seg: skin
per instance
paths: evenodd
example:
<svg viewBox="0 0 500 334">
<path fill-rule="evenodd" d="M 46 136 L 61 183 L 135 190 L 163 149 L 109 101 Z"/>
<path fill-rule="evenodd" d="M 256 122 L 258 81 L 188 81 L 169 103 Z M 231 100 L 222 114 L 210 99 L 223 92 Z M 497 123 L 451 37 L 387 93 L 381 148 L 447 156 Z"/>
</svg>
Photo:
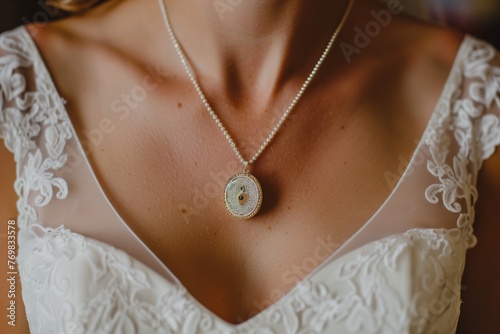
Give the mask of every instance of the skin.
<svg viewBox="0 0 500 334">
<path fill-rule="evenodd" d="M 210 172 L 223 171 L 236 158 L 218 129 L 208 115 L 185 73 L 169 40 L 158 11 L 156 0 L 123 0 L 106 3 L 84 15 L 33 28 L 31 32 L 67 105 L 71 118 L 80 137 L 86 129 L 98 129 L 100 120 L 110 112 L 110 102 L 144 81 L 148 67 L 160 66 L 165 74 L 158 86 L 151 91 L 89 157 L 91 163 L 107 195 L 128 224 L 174 273 L 196 299 L 221 318 L 233 323 L 241 322 L 257 312 L 256 302 L 272 300 L 274 291 L 288 292 L 295 283 L 282 281 L 282 273 L 315 252 L 318 237 L 328 235 L 339 245 L 353 235 L 382 204 L 391 191 L 384 176 L 385 171 L 398 171 L 399 156 L 409 156 L 421 136 L 443 87 L 462 39 L 461 35 L 446 29 L 429 26 L 401 15 L 393 16 L 391 22 L 349 65 L 338 47 L 333 50 L 307 93 L 273 142 L 252 167 L 252 173 L 261 180 L 265 192 L 274 202 L 265 202 L 261 212 L 249 222 L 235 222 L 227 213 L 222 201 L 214 200 L 200 213 L 192 210 L 193 189 L 210 179 Z M 175 31 L 187 54 L 194 55 L 191 60 L 200 82 L 214 109 L 248 158 L 256 151 L 261 141 L 259 136 L 290 103 L 322 51 L 331 33 L 332 21 L 339 22 L 346 1 L 245 1 L 221 19 L 209 1 L 172 1 L 166 3 Z M 488 333 L 500 328 L 496 319 L 500 287 L 490 283 L 500 281 L 500 269 L 483 260 L 500 251 L 500 245 L 493 237 L 499 233 L 500 208 L 491 199 L 500 197 L 500 151 L 484 165 L 479 184 L 480 197 L 476 223 L 480 245 L 470 252 L 464 279 L 463 310 L 459 331 Z M 339 40 L 353 41 L 353 28 L 372 20 L 369 11 L 381 5 L 360 0 L 356 4 Z M 1 182 L 11 184 L 15 178 L 8 154 L 0 150 L 0 161 L 7 161 Z M 0 205 L 2 216 L 15 214 L 15 195 L 4 193 L 11 198 Z"/>
</svg>

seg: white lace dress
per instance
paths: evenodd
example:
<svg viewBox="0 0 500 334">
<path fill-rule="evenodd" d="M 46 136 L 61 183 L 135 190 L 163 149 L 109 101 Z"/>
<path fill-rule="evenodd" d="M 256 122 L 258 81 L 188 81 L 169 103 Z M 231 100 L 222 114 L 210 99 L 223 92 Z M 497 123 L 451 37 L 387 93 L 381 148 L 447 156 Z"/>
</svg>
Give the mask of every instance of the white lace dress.
<svg viewBox="0 0 500 334">
<path fill-rule="evenodd" d="M 464 267 L 466 250 L 476 244 L 473 233 L 474 205 L 477 198 L 476 180 L 483 161 L 492 155 L 500 140 L 500 58 L 492 47 L 471 37 L 466 37 L 459 51 L 445 87 L 408 167 L 386 201 L 355 235 L 280 300 L 254 317 L 238 325 L 228 324 L 197 302 L 175 277 L 127 226 L 109 202 L 96 179 L 54 84 L 33 41 L 22 27 L 0 36 L 0 135 L 8 149 L 14 153 L 17 169 L 16 191 L 18 195 L 19 254 L 18 258 L 23 297 L 32 333 L 125 333 L 259 333 L 263 334 L 280 333 L 451 333 L 455 331 L 460 311 L 461 278 Z M 443 228 L 425 228 L 429 224 Z"/>
</svg>

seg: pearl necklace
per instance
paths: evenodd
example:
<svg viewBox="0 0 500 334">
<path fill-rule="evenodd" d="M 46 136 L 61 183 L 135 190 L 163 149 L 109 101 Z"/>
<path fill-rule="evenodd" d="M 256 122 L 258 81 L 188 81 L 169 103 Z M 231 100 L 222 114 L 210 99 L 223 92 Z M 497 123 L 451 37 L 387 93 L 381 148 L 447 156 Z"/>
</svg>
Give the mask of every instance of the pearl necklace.
<svg viewBox="0 0 500 334">
<path fill-rule="evenodd" d="M 350 0 L 342 18 L 339 24 L 335 30 L 322 54 L 289 106 L 283 114 L 264 142 L 253 156 L 249 160 L 245 160 L 234 141 L 219 118 L 213 110 L 201 88 L 181 47 L 172 29 L 165 7 L 163 0 L 159 0 L 159 3 L 165 25 L 174 47 L 189 78 L 193 84 L 203 104 L 229 143 L 237 157 L 244 167 L 243 172 L 233 176 L 227 183 L 224 195 L 225 203 L 227 209 L 235 218 L 245 219 L 253 217 L 259 210 L 261 206 L 263 197 L 261 186 L 259 182 L 249 171 L 249 166 L 255 162 L 272 140 L 304 93 L 332 48 L 333 43 L 344 26 L 353 4 L 353 0 Z"/>
</svg>

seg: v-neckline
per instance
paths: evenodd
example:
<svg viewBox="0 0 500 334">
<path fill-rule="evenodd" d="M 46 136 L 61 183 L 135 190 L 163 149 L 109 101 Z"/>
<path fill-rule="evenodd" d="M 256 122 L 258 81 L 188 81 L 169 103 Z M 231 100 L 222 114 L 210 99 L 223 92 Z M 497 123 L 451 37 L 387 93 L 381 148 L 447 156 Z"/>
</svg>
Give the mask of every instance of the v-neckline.
<svg viewBox="0 0 500 334">
<path fill-rule="evenodd" d="M 422 148 L 435 120 L 439 117 L 439 106 L 450 96 L 449 87 L 468 44 L 469 36 L 465 35 L 457 51 L 443 88 L 417 145 L 405 170 L 391 192 L 380 206 L 361 226 L 356 232 L 352 235 L 337 249 L 324 260 L 278 300 L 265 309 L 260 311 L 252 317 L 238 324 L 231 323 L 223 319 L 209 309 L 194 297 L 184 285 L 168 267 L 132 229 L 121 216 L 105 193 L 83 148 L 81 142 L 61 96 L 37 45 L 26 26 L 21 26 L 22 30 L 33 51 L 33 62 L 39 64 L 40 68 L 49 80 L 49 84 L 57 96 L 55 100 L 67 121 L 78 147 L 79 152 L 85 161 L 86 165 L 93 177 L 100 192 L 111 210 L 123 225 L 170 278 L 174 280 L 177 287 L 186 291 L 186 295 L 202 310 L 216 320 L 233 330 L 237 330 L 242 327 L 248 326 L 271 308 L 279 306 L 296 293 L 296 292 L 304 283 L 309 281 L 323 269 L 345 255 L 355 251 L 377 240 L 381 240 L 400 233 L 392 234 L 375 240 L 371 240 L 344 253 L 344 251 L 375 219 L 386 207 L 402 185 L 409 177 L 414 163 Z M 171 282 L 165 274 L 159 273 L 167 282 Z M 134 259 L 150 269 L 156 272 L 157 271 L 138 260 Z M 105 242 L 95 239 L 99 242 L 109 245 Z"/>
</svg>

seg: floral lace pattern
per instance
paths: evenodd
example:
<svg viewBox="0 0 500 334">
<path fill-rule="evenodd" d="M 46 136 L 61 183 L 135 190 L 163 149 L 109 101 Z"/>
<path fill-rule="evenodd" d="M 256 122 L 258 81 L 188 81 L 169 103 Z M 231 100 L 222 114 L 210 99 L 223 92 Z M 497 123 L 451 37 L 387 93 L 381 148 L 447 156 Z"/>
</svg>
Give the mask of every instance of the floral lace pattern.
<svg viewBox="0 0 500 334">
<path fill-rule="evenodd" d="M 64 200 L 70 191 L 65 180 L 54 175 L 67 163 L 66 144 L 76 137 L 64 107 L 32 40 L 23 27 L 0 36 L 0 135 L 8 149 L 14 153 L 17 166 L 16 190 L 18 194 L 19 226 L 21 231 L 19 262 L 25 304 L 32 333 L 253 333 L 257 334 L 286 333 L 446 333 L 454 331 L 458 320 L 460 304 L 460 281 L 463 270 L 466 248 L 474 244 L 472 225 L 474 218 L 474 204 L 477 198 L 476 179 L 483 160 L 489 158 L 500 141 L 500 112 L 492 114 L 491 110 L 500 110 L 500 68 L 491 64 L 497 54 L 491 46 L 468 37 L 464 42 L 443 95 L 431 120 L 425 143 L 431 155 L 426 168 L 439 182 L 428 187 L 425 196 L 430 203 L 442 203 L 445 209 L 459 215 L 456 229 L 414 229 L 369 243 L 336 259 L 300 283 L 277 302 L 254 317 L 238 325 L 225 322 L 198 303 L 182 285 L 169 282 L 154 271 L 122 251 L 64 228 L 50 229 L 37 222 L 37 213 L 55 199 Z"/>
<path fill-rule="evenodd" d="M 477 239 L 473 236 L 474 206 L 478 196 L 476 187 L 477 177 L 483 161 L 492 155 L 496 146 L 500 145 L 500 67 L 488 65 L 495 59 L 496 51 L 490 46 L 482 41 L 471 41 L 462 66 L 455 67 L 451 74 L 452 79 L 445 92 L 450 98 L 441 101 L 438 107 L 440 112 L 432 127 L 426 142 L 430 150 L 432 159 L 428 161 L 428 169 L 430 173 L 438 178 L 440 183 L 428 186 L 425 196 L 432 203 L 439 203 L 438 194 L 441 194 L 444 206 L 451 212 L 460 213 L 457 225 L 467 231 L 466 235 L 468 246 L 473 248 Z M 453 141 L 452 135 L 459 147 L 457 154 L 453 156 L 452 165 L 446 162 Z M 465 80 L 471 81 L 464 97 L 463 85 Z M 486 114 L 487 110 L 497 109 L 497 114 Z"/>
<path fill-rule="evenodd" d="M 58 94 L 55 90 L 48 75 L 43 75 L 40 66 L 40 59 L 33 58 L 33 50 L 30 50 L 29 35 L 19 32 L 4 34 L 0 40 L 0 50 L 4 50 L 7 54 L 0 58 L 0 133 L 0 137 L 4 139 L 6 147 L 12 152 L 17 163 L 17 179 L 15 183 L 15 189 L 19 197 L 18 206 L 20 228 L 26 228 L 30 222 L 36 221 L 37 215 L 35 207 L 42 207 L 46 205 L 53 199 L 54 189 L 57 189 L 56 197 L 63 200 L 69 192 L 65 180 L 54 177 L 53 171 L 57 170 L 63 167 L 67 159 L 64 149 L 66 141 L 72 137 L 69 120 L 58 104 Z M 28 83 L 24 74 L 33 71 L 37 73 L 34 77 L 36 91 L 27 91 Z M 48 154 L 42 154 L 42 147 L 37 147 L 36 140 L 42 133 L 45 137 L 45 149 Z M 29 193 L 38 193 L 33 204 L 28 201 Z"/>
<path fill-rule="evenodd" d="M 183 287 L 170 284 L 153 271 L 130 258 L 126 253 L 94 240 L 83 237 L 64 228 L 48 229 L 33 224 L 33 234 L 42 236 L 30 242 L 31 256 L 24 261 L 23 272 L 25 293 L 38 296 L 38 301 L 31 305 L 34 317 L 29 320 L 32 332 L 46 333 L 48 322 L 61 333 L 235 333 L 291 333 L 295 334 L 340 332 L 345 333 L 425 333 L 455 325 L 458 319 L 460 299 L 458 290 L 464 249 L 460 229 L 448 230 L 411 230 L 401 235 L 391 236 L 369 244 L 351 253 L 319 272 L 321 279 L 314 277 L 301 282 L 281 300 L 239 326 L 228 324 L 198 305 Z M 413 283 L 416 293 L 402 289 L 398 281 L 412 274 L 426 278 Z M 444 327 L 438 318 L 451 312 L 453 321 Z M 63 295 L 65 302 L 59 307 L 54 307 L 60 303 Z M 72 291 L 71 286 L 79 286 L 79 291 Z M 87 282 L 93 282 L 90 288 Z"/>
</svg>

